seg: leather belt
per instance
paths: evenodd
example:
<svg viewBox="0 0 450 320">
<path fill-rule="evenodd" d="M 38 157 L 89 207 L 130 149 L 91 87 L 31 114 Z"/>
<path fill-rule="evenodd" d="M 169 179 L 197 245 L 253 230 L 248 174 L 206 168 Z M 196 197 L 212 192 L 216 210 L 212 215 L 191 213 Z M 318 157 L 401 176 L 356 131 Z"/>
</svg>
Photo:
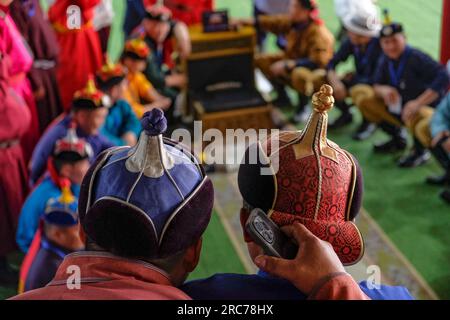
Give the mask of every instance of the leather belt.
<svg viewBox="0 0 450 320">
<path fill-rule="evenodd" d="M 46 60 L 42 59 L 40 60 L 35 60 L 33 64 L 33 67 L 37 69 L 48 70 L 53 68 L 56 66 L 56 62 L 52 60 Z"/>
<path fill-rule="evenodd" d="M 19 144 L 20 142 L 19 138 L 14 140 L 12 140 L 0 141 L 0 149 L 7 149 Z"/>
</svg>

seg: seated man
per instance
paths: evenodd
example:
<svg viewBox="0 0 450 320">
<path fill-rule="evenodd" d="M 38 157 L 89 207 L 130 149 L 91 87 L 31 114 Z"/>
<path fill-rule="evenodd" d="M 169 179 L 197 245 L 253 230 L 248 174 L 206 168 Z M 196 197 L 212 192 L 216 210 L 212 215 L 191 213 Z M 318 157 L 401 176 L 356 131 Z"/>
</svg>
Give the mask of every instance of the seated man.
<svg viewBox="0 0 450 320">
<path fill-rule="evenodd" d="M 279 14 L 284 14 L 288 13 L 289 8 L 290 4 L 290 0 L 253 0 L 253 15 L 257 21 L 259 16 Z M 259 51 L 262 52 L 266 51 L 266 43 L 267 33 L 264 31 L 259 29 L 257 24 L 256 29 L 257 43 Z M 279 48 L 283 49 L 285 44 L 285 40 L 283 36 L 279 36 L 276 43 Z"/>
<path fill-rule="evenodd" d="M 49 283 L 54 277 L 59 266 L 67 254 L 77 251 L 82 250 L 84 246 L 79 234 L 79 225 L 77 209 L 78 199 L 72 195 L 69 186 L 64 186 L 60 197 L 50 199 L 47 204 L 42 220 L 43 221 L 42 228 L 36 234 L 30 250 L 25 257 L 21 267 L 19 286 L 19 293 L 43 287 Z"/>
<path fill-rule="evenodd" d="M 186 83 L 186 76 L 182 73 L 176 70 L 175 62 L 172 61 L 170 56 L 173 52 L 172 48 L 174 38 L 177 44 L 177 53 L 181 58 L 185 58 L 191 53 L 191 44 L 188 30 L 185 23 L 172 19 L 172 12 L 167 8 L 160 5 L 154 5 L 147 8 L 142 24 L 145 36 L 144 40 L 152 52 L 148 55 L 147 66 L 144 73 L 147 78 L 153 85 L 158 92 L 174 101 Z"/>
<path fill-rule="evenodd" d="M 438 106 L 432 117 L 423 119 L 420 123 L 417 124 L 415 134 L 425 147 L 430 147 L 432 152 L 436 159 L 443 168 L 445 172 L 444 175 L 437 177 L 431 177 L 427 178 L 427 183 L 434 185 L 440 185 L 448 188 L 441 193 L 441 198 L 448 203 L 450 203 L 450 176 L 450 93 L 448 93 Z"/>
<path fill-rule="evenodd" d="M 380 33 L 380 41 L 384 54 L 379 63 L 374 79 L 374 92 L 368 92 L 365 97 L 360 97 L 356 103 L 364 117 L 371 122 L 376 123 L 387 133 L 392 137 L 389 141 L 375 146 L 374 151 L 388 153 L 404 150 L 407 146 L 406 135 L 402 126 L 407 126 L 412 132 L 423 117 L 427 117 L 445 94 L 449 83 L 449 78 L 444 67 L 424 53 L 407 45 L 406 38 L 401 24 L 391 22 L 386 12 L 386 22 Z M 398 165 L 402 167 L 412 167 L 420 165 L 427 161 L 430 157 L 428 152 L 416 138 L 411 154 L 400 159 Z"/>
<path fill-rule="evenodd" d="M 127 70 L 126 78 L 128 82 L 124 97 L 130 104 L 138 119 L 141 119 L 144 113 L 154 108 L 159 108 L 167 111 L 172 101 L 158 93 L 142 72 L 146 69 L 146 60 L 150 52 L 150 50 L 143 40 L 136 38 L 126 42 L 123 54 L 121 59 L 123 64 Z"/>
<path fill-rule="evenodd" d="M 108 150 L 100 155 L 85 177 L 81 189 L 79 204 L 80 221 L 87 240 L 87 251 L 66 256 L 49 286 L 22 294 L 14 298 L 19 300 L 50 299 L 189 299 L 187 295 L 175 287 L 182 284 L 188 275 L 198 264 L 202 243 L 202 235 L 210 220 L 214 200 L 212 183 L 193 154 L 177 142 L 161 138 L 168 125 L 161 110 L 154 109 L 144 115 L 142 121 L 143 131 L 135 148 L 119 147 Z M 316 250 L 316 259 L 303 267 L 316 271 L 316 262 L 321 264 L 320 272 L 315 272 L 309 279 L 311 286 L 317 285 L 321 279 L 320 293 L 322 298 L 335 297 L 361 299 L 365 297 L 350 278 L 342 274 L 343 268 L 333 251 L 318 241 L 310 241 L 305 250 Z M 67 268 L 72 265 L 80 266 L 81 284 L 79 290 L 70 290 L 67 285 Z M 289 276 L 296 284 L 301 276 L 293 270 Z M 108 281 L 104 281 L 104 274 L 108 274 Z"/>
<path fill-rule="evenodd" d="M 286 261 L 274 258 L 264 265 L 260 256 L 264 253 L 245 230 L 244 226 L 253 208 L 260 208 L 279 226 L 290 226 L 285 231 L 291 234 L 297 222 L 301 224 L 306 236 L 314 235 L 327 242 L 332 247 L 342 263 L 348 265 L 357 263 L 363 257 L 364 247 L 362 235 L 353 221 L 361 209 L 363 186 L 361 169 L 353 156 L 326 138 L 327 120 L 327 112 L 334 103 L 331 86 L 323 86 L 320 92 L 313 96 L 313 113 L 306 127 L 306 131 L 284 132 L 278 136 L 270 137 L 260 143 L 251 145 L 246 152 L 238 174 L 238 185 L 244 201 L 240 216 L 249 253 L 256 265 L 262 269 L 257 275 L 219 274 L 207 279 L 189 282 L 181 288 L 194 299 L 228 299 L 232 300 L 251 299 L 255 300 L 302 299 L 311 298 L 309 278 L 295 286 L 283 279 L 275 277 L 283 274 L 287 270 L 276 270 L 269 264 L 278 260 L 281 268 L 286 269 Z M 383 286 L 379 289 L 371 289 L 367 283 L 361 283 L 360 287 L 370 299 L 411 299 L 407 289 Z M 303 237 L 298 237 L 300 250 L 296 259 L 306 261 L 315 257 L 300 253 L 304 246 Z M 264 175 L 261 170 L 269 168 L 274 175 Z M 276 149 L 272 148 L 274 139 L 278 141 Z"/>
<path fill-rule="evenodd" d="M 97 72 L 96 81 L 101 91 L 105 93 L 110 99 L 111 106 L 108 109 L 108 115 L 103 126 L 100 131 L 109 140 L 117 146 L 125 145 L 134 146 L 136 143 L 141 130 L 141 126 L 139 121 L 127 101 L 123 100 L 123 97 L 126 84 L 125 78 L 126 74 L 123 68 L 120 64 L 113 64 L 109 62 L 103 66 L 101 70 Z"/>
<path fill-rule="evenodd" d="M 31 169 L 30 177 L 32 184 L 37 183 L 38 179 L 44 174 L 47 164 L 48 159 L 53 151 L 56 141 L 66 136 L 69 129 L 74 124 L 76 128 L 76 135 L 84 139 L 92 148 L 93 153 L 91 161 L 102 151 L 113 146 L 111 142 L 99 132 L 104 123 L 108 112 L 105 98 L 103 93 L 97 90 L 93 79 L 89 79 L 85 89 L 76 92 L 72 102 L 71 113 L 63 116 L 63 118 L 49 127 L 39 141 L 33 153 L 31 161 Z"/>
<path fill-rule="evenodd" d="M 257 25 L 261 29 L 280 35 L 286 35 L 286 51 L 273 54 L 262 54 L 256 57 L 255 64 L 271 82 L 278 94 L 278 98 L 274 103 L 280 107 L 290 103 L 285 88 L 286 83 L 292 86 L 299 92 L 299 105 L 294 120 L 298 122 L 305 118 L 305 108 L 310 96 L 323 82 L 324 71 L 316 69 L 325 68 L 333 56 L 334 44 L 334 37 L 318 17 L 318 8 L 315 0 L 292 0 L 288 15 L 261 16 L 255 21 L 251 19 L 238 20 L 238 23 Z"/>
<path fill-rule="evenodd" d="M 92 157 L 92 151 L 90 145 L 83 139 L 78 139 L 74 127 L 68 129 L 68 133 L 66 137 L 57 141 L 53 148 L 52 155 L 47 163 L 47 174 L 40 183 L 38 183 L 26 200 L 21 210 L 16 235 L 16 241 L 21 251 L 25 253 L 28 251 L 34 236 L 38 228 L 40 219 L 44 214 L 47 203 L 51 198 L 56 198 L 60 196 L 63 187 L 69 185 L 72 194 L 78 197 L 81 182 L 89 167 L 89 158 Z"/>
<path fill-rule="evenodd" d="M 338 128 L 343 126 L 352 122 L 353 117 L 350 111 L 350 107 L 345 100 L 352 92 L 357 93 L 362 88 L 361 84 L 368 85 L 372 85 L 372 77 L 375 71 L 380 57 L 382 53 L 378 37 L 381 26 L 378 22 L 378 17 L 364 11 L 357 11 L 347 16 L 343 19 L 343 23 L 347 32 L 347 38 L 341 43 L 340 47 L 328 65 L 327 79 L 334 90 L 334 96 L 336 100 L 336 106 L 341 112 L 340 117 L 328 126 L 331 128 Z M 363 140 L 369 137 L 375 131 L 376 126 L 363 118 L 363 122 L 357 131 L 352 137 L 357 140 Z M 336 72 L 336 67 L 343 62 L 347 61 L 350 56 L 354 58 L 355 71 L 347 74 L 341 79 Z M 367 21 L 374 21 L 374 24 L 367 24 Z"/>
</svg>

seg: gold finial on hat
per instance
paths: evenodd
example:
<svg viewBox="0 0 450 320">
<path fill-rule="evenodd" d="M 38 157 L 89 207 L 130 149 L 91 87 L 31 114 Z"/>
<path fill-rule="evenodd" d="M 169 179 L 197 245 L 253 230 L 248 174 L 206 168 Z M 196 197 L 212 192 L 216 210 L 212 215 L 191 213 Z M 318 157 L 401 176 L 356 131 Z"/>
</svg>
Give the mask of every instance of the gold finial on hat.
<svg viewBox="0 0 450 320">
<path fill-rule="evenodd" d="M 390 25 L 392 24 L 392 20 L 390 16 L 389 10 L 388 9 L 384 9 L 383 11 L 384 19 L 384 25 Z"/>
<path fill-rule="evenodd" d="M 71 185 L 69 180 L 65 179 L 62 179 L 61 183 L 60 181 L 61 187 L 61 193 L 60 202 L 63 204 L 68 205 L 74 202 L 75 200 L 75 198 L 71 191 L 70 186 Z"/>
<path fill-rule="evenodd" d="M 86 90 L 85 92 L 90 95 L 94 95 L 97 91 L 94 80 L 92 75 L 90 75 L 88 81 L 86 85 Z"/>
<path fill-rule="evenodd" d="M 107 54 L 106 58 L 106 62 L 104 66 L 102 66 L 102 70 L 100 71 L 106 72 L 111 71 L 115 69 L 115 65 L 109 56 Z"/>
<path fill-rule="evenodd" d="M 333 90 L 331 86 L 326 84 L 321 86 L 319 92 L 315 93 L 312 98 L 312 103 L 315 111 L 319 112 L 320 113 L 325 113 L 333 107 L 335 101 L 333 95 Z"/>
</svg>

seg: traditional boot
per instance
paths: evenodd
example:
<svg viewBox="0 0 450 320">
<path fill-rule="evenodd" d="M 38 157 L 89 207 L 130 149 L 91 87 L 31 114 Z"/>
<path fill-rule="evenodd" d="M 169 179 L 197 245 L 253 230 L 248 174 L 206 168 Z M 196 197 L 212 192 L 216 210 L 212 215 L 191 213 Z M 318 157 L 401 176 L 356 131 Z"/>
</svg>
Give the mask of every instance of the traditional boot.
<svg viewBox="0 0 450 320">
<path fill-rule="evenodd" d="M 431 158 L 430 153 L 427 149 L 425 149 L 418 139 L 414 138 L 414 146 L 411 152 L 407 155 L 401 158 L 397 163 L 399 167 L 404 168 L 411 168 L 419 166 L 425 163 Z"/>
<path fill-rule="evenodd" d="M 404 128 L 398 127 L 386 122 L 379 123 L 380 128 L 391 136 L 390 140 L 386 142 L 374 145 L 374 151 L 378 153 L 392 153 L 405 150 L 407 146 L 407 133 Z"/>
<path fill-rule="evenodd" d="M 431 185 L 450 186 L 450 158 L 446 150 L 443 148 L 441 143 L 432 148 L 431 151 L 432 153 L 435 158 L 443 168 L 445 171 L 444 175 L 438 176 L 433 176 L 427 177 L 426 182 Z"/>
</svg>

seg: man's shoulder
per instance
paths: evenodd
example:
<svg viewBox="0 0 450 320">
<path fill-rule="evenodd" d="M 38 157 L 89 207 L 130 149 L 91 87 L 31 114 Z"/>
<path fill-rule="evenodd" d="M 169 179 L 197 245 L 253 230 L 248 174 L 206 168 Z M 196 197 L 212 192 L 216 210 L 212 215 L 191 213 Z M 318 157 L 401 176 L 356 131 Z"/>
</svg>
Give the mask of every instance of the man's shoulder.
<svg viewBox="0 0 450 320">
<path fill-rule="evenodd" d="M 279 278 L 265 277 L 258 275 L 228 274 L 217 274 L 208 278 L 190 281 L 184 284 L 180 289 L 194 299 L 203 300 L 220 300 L 227 299 L 250 300 L 254 299 L 267 300 L 283 300 L 306 299 L 305 295 L 287 281 Z"/>
<path fill-rule="evenodd" d="M 65 116 L 67 117 L 64 117 L 58 121 L 51 124 L 50 125 L 45 131 L 41 139 L 41 141 L 45 141 L 47 139 L 56 140 L 66 135 L 68 129 L 68 125 L 71 120 L 70 121 L 70 116 Z M 46 146 L 50 146 L 49 145 L 46 141 L 45 144 Z"/>
<path fill-rule="evenodd" d="M 132 110 L 131 107 L 131 105 L 124 99 L 121 99 L 117 100 L 114 106 L 116 108 L 120 109 L 122 113 L 123 112 L 128 112 Z"/>
<path fill-rule="evenodd" d="M 410 55 L 412 59 L 411 60 L 413 61 L 411 61 L 413 65 L 418 65 L 418 61 L 419 63 L 421 62 L 434 63 L 432 64 L 440 65 L 439 62 L 432 58 L 429 54 L 422 50 L 414 47 L 409 47 Z"/>
<path fill-rule="evenodd" d="M 46 300 L 50 299 L 46 292 L 47 292 L 47 288 L 45 286 L 44 288 L 34 289 L 36 290 L 31 290 L 21 294 L 8 298 L 8 300 Z"/>
<path fill-rule="evenodd" d="M 140 281 L 116 280 L 96 283 L 81 283 L 81 290 L 70 290 L 65 283 L 51 283 L 45 287 L 29 291 L 19 295 L 10 298 L 9 300 L 190 300 L 190 297 L 185 293 L 177 288 L 170 286 L 151 283 L 147 283 Z"/>
<path fill-rule="evenodd" d="M 325 24 L 326 23 L 320 22 L 311 22 L 308 28 L 313 36 L 314 35 L 319 36 L 319 35 L 323 38 L 325 37 L 329 39 L 330 40 L 334 41 L 334 37 L 332 33 Z"/>
<path fill-rule="evenodd" d="M 259 299 L 264 300 L 268 299 L 277 300 L 301 300 L 308 297 L 289 282 L 283 279 L 268 276 L 254 275 L 230 274 L 217 274 L 208 278 L 190 281 L 179 288 L 194 299 L 203 300 L 240 299 L 244 300 Z M 414 299 L 405 287 L 395 286 L 388 286 L 382 285 L 376 288 L 371 288 L 365 280 L 359 284 L 362 291 L 373 300 L 412 300 Z"/>
</svg>

